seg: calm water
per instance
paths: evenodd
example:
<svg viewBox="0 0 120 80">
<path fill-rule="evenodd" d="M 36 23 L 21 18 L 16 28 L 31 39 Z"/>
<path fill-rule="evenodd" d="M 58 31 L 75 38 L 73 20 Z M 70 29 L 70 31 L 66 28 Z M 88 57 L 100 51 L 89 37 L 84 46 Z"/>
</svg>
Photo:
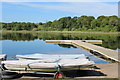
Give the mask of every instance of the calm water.
<svg viewBox="0 0 120 80">
<path fill-rule="evenodd" d="M 82 49 L 74 47 L 75 46 L 62 44 L 57 44 L 45 43 L 44 39 L 45 40 L 68 40 L 66 39 L 71 40 L 93 40 L 91 39 L 96 40 L 103 40 L 103 44 L 98 45 L 101 46 L 108 48 L 113 49 L 115 50 L 119 48 L 117 45 L 119 43 L 117 42 L 118 36 L 114 35 L 94 35 L 78 34 L 62 34 L 58 33 L 60 34 L 46 33 L 23 33 L 25 34 L 21 33 L 5 33 L 3 34 L 2 35 L 2 45 L 3 43 L 2 48 L 2 53 L 4 53 L 8 55 L 8 59 L 12 59 L 12 57 L 14 57 L 19 54 L 20 55 L 39 53 L 50 54 L 85 54 L 85 55 L 90 57 L 90 60 L 92 60 L 96 62 L 97 63 L 107 63 L 107 61 L 105 61 L 96 57 L 90 53 Z"/>
<path fill-rule="evenodd" d="M 91 55 L 90 53 L 85 51 L 85 50 L 78 48 L 71 47 L 69 48 L 60 47 L 60 46 L 56 44 L 52 44 L 44 43 L 46 42 L 42 40 L 26 41 L 16 41 L 8 40 L 4 40 L 2 41 L 3 45 L 3 53 L 6 53 L 8 55 L 8 59 L 12 59 L 12 56 L 16 56 L 18 53 L 19 55 L 22 54 L 20 55 L 27 54 L 41 53 L 48 54 L 84 54 L 91 57 L 89 58 L 97 63 L 106 63 L 106 61 L 104 61 L 96 57 L 92 56 Z"/>
</svg>

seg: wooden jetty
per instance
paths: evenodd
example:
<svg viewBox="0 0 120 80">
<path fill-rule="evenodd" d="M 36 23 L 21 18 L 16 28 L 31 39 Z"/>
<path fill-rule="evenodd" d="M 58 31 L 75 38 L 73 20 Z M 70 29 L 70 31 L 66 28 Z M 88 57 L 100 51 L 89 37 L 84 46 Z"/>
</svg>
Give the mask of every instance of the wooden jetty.
<svg viewBox="0 0 120 80">
<path fill-rule="evenodd" d="M 90 44 L 95 42 L 96 43 L 102 43 L 102 41 L 100 40 L 46 40 L 46 43 L 59 43 L 63 44 L 61 43 L 66 44 L 68 43 L 78 47 L 83 48 L 90 51 L 92 53 L 98 55 L 98 54 L 105 58 L 108 58 L 106 59 L 110 60 L 117 62 L 120 62 L 118 58 L 118 52 L 114 50 L 106 48 L 92 44 Z"/>
<path fill-rule="evenodd" d="M 73 42 L 74 41 L 79 41 L 89 43 L 98 44 L 102 44 L 102 40 L 50 40 L 46 40 L 46 43 L 60 43 L 64 44 L 62 43 L 66 44 L 69 43 L 67 44 L 72 44 Z"/>
</svg>

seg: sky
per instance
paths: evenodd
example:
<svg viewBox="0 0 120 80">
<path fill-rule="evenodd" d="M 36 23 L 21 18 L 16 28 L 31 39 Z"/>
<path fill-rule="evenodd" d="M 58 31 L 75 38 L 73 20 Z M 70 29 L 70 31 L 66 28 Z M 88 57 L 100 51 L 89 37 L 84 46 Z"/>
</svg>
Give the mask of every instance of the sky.
<svg viewBox="0 0 120 80">
<path fill-rule="evenodd" d="M 85 0 L 84 2 L 77 0 L 73 2 L 73 0 L 59 0 L 57 1 L 53 0 L 49 0 L 47 3 L 47 0 L 44 0 L 44 3 L 43 0 L 39 1 L 33 0 L 35 1 L 29 0 L 25 0 L 22 2 L 21 2 L 17 0 L 2 0 L 1 6 L 0 7 L 2 15 L 0 16 L 2 17 L 1 21 L 4 22 L 34 22 L 36 23 L 41 22 L 45 22 L 50 21 L 57 20 L 62 17 L 72 16 L 71 17 L 77 16 L 79 17 L 83 15 L 89 16 L 93 16 L 97 18 L 98 16 L 105 15 L 105 16 L 118 15 L 118 4 L 117 0 L 111 1 L 113 0 L 109 0 L 109 2 L 106 0 L 106 3 L 105 0 L 102 2 L 98 0 L 88 0 L 90 1 Z"/>
</svg>

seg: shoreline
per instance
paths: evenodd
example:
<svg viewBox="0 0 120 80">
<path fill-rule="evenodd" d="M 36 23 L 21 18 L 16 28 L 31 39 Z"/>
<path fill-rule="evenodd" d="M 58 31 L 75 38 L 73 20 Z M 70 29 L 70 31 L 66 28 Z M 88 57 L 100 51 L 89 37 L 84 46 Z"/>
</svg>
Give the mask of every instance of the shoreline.
<svg viewBox="0 0 120 80">
<path fill-rule="evenodd" d="M 70 34 L 74 33 L 72 34 L 76 33 L 80 33 L 83 34 L 81 33 L 90 34 L 88 33 L 93 34 L 114 34 L 118 35 L 120 32 L 98 32 L 94 31 L 96 32 L 92 31 L 91 32 L 89 31 L 25 31 L 27 30 L 19 31 L 13 31 L 3 30 L 0 32 L 5 33 L 9 32 L 22 33 L 72 33 Z"/>
</svg>

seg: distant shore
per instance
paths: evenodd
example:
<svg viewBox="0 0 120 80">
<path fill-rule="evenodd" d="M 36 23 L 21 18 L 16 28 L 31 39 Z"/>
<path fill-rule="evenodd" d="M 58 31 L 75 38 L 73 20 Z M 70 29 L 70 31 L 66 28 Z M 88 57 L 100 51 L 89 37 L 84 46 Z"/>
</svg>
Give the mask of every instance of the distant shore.
<svg viewBox="0 0 120 80">
<path fill-rule="evenodd" d="M 0 31 L 3 33 L 4 32 L 13 32 L 26 33 L 40 33 L 44 32 L 48 33 L 46 32 L 59 33 L 84 33 L 97 34 L 116 34 L 116 35 L 120 33 L 120 32 L 94 32 L 90 31 L 92 32 L 88 31 L 26 31 L 28 30 L 17 31 L 5 30 Z"/>
</svg>

